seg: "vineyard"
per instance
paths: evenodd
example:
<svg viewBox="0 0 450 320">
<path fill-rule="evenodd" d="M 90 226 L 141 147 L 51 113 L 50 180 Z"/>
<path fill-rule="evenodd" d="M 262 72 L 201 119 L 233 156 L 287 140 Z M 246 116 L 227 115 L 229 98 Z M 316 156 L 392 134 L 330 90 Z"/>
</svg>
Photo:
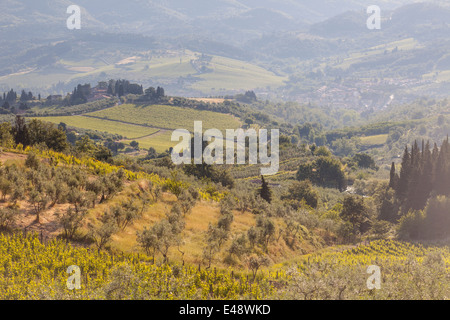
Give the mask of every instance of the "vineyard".
<svg viewBox="0 0 450 320">
<path fill-rule="evenodd" d="M 193 130 L 194 121 L 202 121 L 204 130 L 212 128 L 216 128 L 222 130 L 239 128 L 240 124 L 239 120 L 230 115 L 209 111 L 204 111 L 164 105 L 146 105 L 122 104 L 103 110 L 88 113 L 82 116 L 76 115 L 68 115 L 51 117 L 47 116 L 43 120 L 57 124 L 64 123 L 68 126 L 81 129 L 98 131 L 121 136 L 124 138 L 123 142 L 127 144 L 134 140 L 139 143 L 140 148 L 147 149 L 153 147 L 157 152 L 162 153 L 171 147 L 175 146 L 177 142 L 171 142 L 172 131 L 176 129 L 187 129 L 192 132 Z"/>
<path fill-rule="evenodd" d="M 133 140 L 139 143 L 139 147 L 143 149 L 147 149 L 154 148 L 157 152 L 162 153 L 169 149 L 170 147 L 174 147 L 178 142 L 171 142 L 172 131 L 167 130 L 159 130 L 158 132 L 152 135 L 140 138 L 123 140 L 124 143 L 130 144 L 132 140 Z"/>
<path fill-rule="evenodd" d="M 259 299 L 267 297 L 273 293 L 273 286 L 269 283 L 275 279 L 267 278 L 251 281 L 243 274 L 235 274 L 230 271 L 219 271 L 215 269 L 208 270 L 176 265 L 164 265 L 158 266 L 151 264 L 146 256 L 134 254 L 122 255 L 115 255 L 72 246 L 61 240 L 53 240 L 46 244 L 41 243 L 37 235 L 28 235 L 17 234 L 9 236 L 0 235 L 0 300 L 11 299 L 15 300 L 24 299 L 236 299 L 240 298 Z M 67 281 L 70 275 L 66 273 L 68 266 L 77 265 L 81 269 L 80 280 L 82 289 L 70 291 L 67 286 Z"/>
<path fill-rule="evenodd" d="M 361 246 L 336 253 L 313 254 L 305 257 L 306 261 L 300 264 L 301 269 L 306 267 L 307 265 L 317 263 L 328 261 L 332 261 L 342 266 L 369 265 L 378 263 L 388 263 L 393 264 L 402 263 L 413 257 L 419 262 L 423 262 L 424 257 L 428 254 L 434 252 L 441 252 L 445 261 L 450 266 L 450 250 L 446 247 L 426 247 L 420 244 L 412 244 L 407 242 L 403 242 L 387 240 L 377 240 L 368 245 Z"/>
<path fill-rule="evenodd" d="M 238 120 L 229 115 L 208 111 L 202 111 L 180 107 L 157 105 L 143 105 L 123 104 L 108 109 L 87 114 L 87 116 L 133 124 L 141 125 L 151 127 L 169 129 L 175 130 L 181 128 L 193 131 L 194 121 L 203 121 L 203 128 L 216 128 L 220 130 L 237 128 L 241 125 Z"/>
<path fill-rule="evenodd" d="M 154 265 L 147 256 L 138 254 L 114 254 L 73 246 L 62 240 L 53 240 L 43 244 L 37 235 L 19 233 L 0 236 L 0 299 L 177 299 L 271 299 L 275 298 L 302 299 L 377 299 L 396 298 L 400 295 L 412 298 L 446 298 L 450 288 L 450 281 L 447 276 L 450 254 L 448 248 L 431 247 L 384 240 L 341 252 L 314 254 L 304 258 L 297 268 L 286 271 L 284 267 L 273 268 L 268 271 L 261 271 L 255 279 L 249 278 L 249 273 L 229 270 L 205 269 L 174 264 Z M 366 267 L 372 264 L 380 266 L 383 280 L 381 290 L 367 290 L 366 285 Z M 77 266 L 81 269 L 80 278 L 81 289 L 70 290 L 67 285 L 70 276 L 67 272 L 68 266 Z"/>
<path fill-rule="evenodd" d="M 448 273 L 450 266 L 450 251 L 448 246 L 427 246 L 390 240 L 378 240 L 369 244 L 357 247 L 340 252 L 329 252 L 318 254 L 306 255 L 298 265 L 298 267 L 287 272 L 290 279 L 290 285 L 278 293 L 284 298 L 291 299 L 412 299 L 448 299 L 450 294 L 450 280 Z M 372 265 L 379 267 L 381 275 L 381 289 L 367 290 L 367 281 L 370 275 L 366 270 Z"/>
<path fill-rule="evenodd" d="M 19 143 L 16 149 L 4 149 L 0 174 L 0 229 L 0 299 L 289 299 L 447 299 L 450 295 L 450 251 L 445 242 L 432 245 L 395 241 L 393 232 L 372 232 L 346 242 L 342 232 L 343 207 L 358 208 L 345 202 L 338 207 L 314 209 L 305 205 L 297 210 L 281 203 L 264 201 L 254 192 L 245 192 L 245 178 L 238 188 L 228 190 L 184 176 L 181 171 L 157 170 L 152 166 L 105 163 L 82 154 L 78 157 L 38 147 L 24 147 Z M 73 290 L 67 287 L 68 269 L 72 265 L 80 268 L 81 289 Z M 374 266 L 380 270 L 380 289 L 368 289 L 369 268 Z M 296 158 L 283 160 L 282 165 L 286 172 L 304 159 L 300 152 Z"/>
<path fill-rule="evenodd" d="M 113 121 L 99 119 L 80 116 L 61 116 L 59 117 L 47 117 L 43 120 L 53 123 L 57 125 L 61 123 L 65 123 L 68 127 L 74 127 L 83 129 L 94 130 L 122 136 L 131 139 L 135 139 L 151 135 L 157 132 L 159 130 L 151 128 L 135 125 L 118 123 Z"/>
</svg>

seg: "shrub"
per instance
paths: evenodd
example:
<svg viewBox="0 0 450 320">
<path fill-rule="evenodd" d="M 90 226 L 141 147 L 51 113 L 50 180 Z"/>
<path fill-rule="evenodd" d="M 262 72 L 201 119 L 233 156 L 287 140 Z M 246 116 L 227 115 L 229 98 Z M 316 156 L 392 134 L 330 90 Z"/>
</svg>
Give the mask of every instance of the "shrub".
<svg viewBox="0 0 450 320">
<path fill-rule="evenodd" d="M 29 168 L 31 168 L 37 170 L 37 169 L 39 165 L 39 160 L 37 156 L 34 152 L 29 152 L 25 161 L 25 166 Z"/>
<path fill-rule="evenodd" d="M 309 179 L 304 181 L 295 181 L 289 188 L 286 194 L 281 197 L 282 200 L 291 200 L 290 204 L 296 209 L 301 208 L 301 202 L 304 201 L 309 207 L 316 208 L 318 204 L 319 195 L 317 191 L 313 187 Z"/>
<path fill-rule="evenodd" d="M 423 211 L 409 211 L 406 215 L 400 218 L 398 227 L 397 228 L 397 235 L 399 239 L 419 239 L 422 235 L 422 230 L 425 219 L 425 215 L 424 215 Z"/>
</svg>

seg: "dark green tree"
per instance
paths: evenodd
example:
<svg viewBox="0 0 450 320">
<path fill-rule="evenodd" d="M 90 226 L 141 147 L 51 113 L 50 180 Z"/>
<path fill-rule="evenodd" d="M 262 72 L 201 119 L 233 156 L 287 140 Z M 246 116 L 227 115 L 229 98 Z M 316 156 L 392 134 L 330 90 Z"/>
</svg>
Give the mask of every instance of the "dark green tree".
<svg viewBox="0 0 450 320">
<path fill-rule="evenodd" d="M 344 200 L 342 210 L 340 216 L 343 220 L 351 223 L 355 231 L 357 231 L 362 234 L 370 229 L 371 225 L 370 216 L 369 210 L 365 204 L 363 198 L 358 196 L 351 195 L 345 197 Z"/>
<path fill-rule="evenodd" d="M 396 163 L 392 162 L 390 173 L 390 176 L 389 187 L 395 190 L 397 188 L 399 177 L 397 173 L 396 174 L 396 169 L 395 164 Z"/>
<path fill-rule="evenodd" d="M 303 200 L 309 207 L 316 208 L 318 204 L 319 195 L 317 191 L 313 187 L 309 180 L 304 181 L 295 181 L 289 188 L 286 194 L 281 197 L 282 200 L 286 200 L 297 210 L 300 206 Z"/>
<path fill-rule="evenodd" d="M 260 197 L 269 203 L 271 203 L 272 199 L 272 192 L 269 186 L 264 177 L 265 176 L 261 176 L 261 186 L 258 191 Z"/>
</svg>

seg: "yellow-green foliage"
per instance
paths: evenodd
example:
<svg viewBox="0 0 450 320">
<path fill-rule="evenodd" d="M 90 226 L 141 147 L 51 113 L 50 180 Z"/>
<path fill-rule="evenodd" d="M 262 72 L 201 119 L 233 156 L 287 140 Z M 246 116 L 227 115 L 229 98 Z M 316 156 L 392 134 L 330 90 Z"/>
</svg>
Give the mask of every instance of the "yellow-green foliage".
<svg viewBox="0 0 450 320">
<path fill-rule="evenodd" d="M 120 170 L 123 170 L 128 180 L 133 181 L 144 179 L 152 181 L 152 183 L 163 186 L 163 185 L 170 191 L 175 194 L 176 194 L 183 189 L 189 188 L 189 184 L 182 181 L 178 181 L 175 179 L 165 179 L 155 174 L 150 174 L 140 171 L 141 172 L 136 172 L 125 169 L 121 166 L 117 166 L 102 162 L 92 158 L 77 158 L 71 155 L 67 155 L 63 153 L 56 152 L 52 150 L 41 150 L 27 146 L 24 151 L 16 150 L 9 150 L 11 151 L 21 153 L 25 153 L 33 152 L 44 158 L 49 159 L 53 165 L 61 164 L 68 165 L 75 165 L 83 167 L 89 170 L 94 174 L 99 175 L 103 175 Z M 216 192 L 211 192 L 208 189 L 204 190 L 198 190 L 203 200 L 208 200 L 219 201 L 223 196 L 223 194 Z"/>
<path fill-rule="evenodd" d="M 164 265 L 158 266 L 150 264 L 147 257 L 135 255 L 115 256 L 108 253 L 73 247 L 62 240 L 54 240 L 45 245 L 40 242 L 37 235 L 27 235 L 17 234 L 12 236 L 0 235 L 0 299 L 158 299 L 237 299 L 241 298 L 260 299 L 273 293 L 273 289 L 267 278 L 256 282 L 249 282 L 243 274 L 234 275 L 228 270 L 221 271 L 213 269 L 209 270 L 199 270 L 194 267 L 185 267 Z M 65 272 L 70 265 L 77 265 L 81 270 L 81 289 L 72 291 L 67 288 L 67 280 L 70 275 Z"/>
<path fill-rule="evenodd" d="M 49 159 L 54 165 L 59 164 L 71 165 L 75 165 L 87 168 L 93 173 L 99 175 L 103 175 L 108 174 L 112 172 L 116 172 L 121 169 L 124 170 L 127 179 L 132 181 L 142 179 L 146 179 L 150 180 L 155 183 L 159 184 L 163 184 L 165 181 L 158 176 L 154 174 L 149 174 L 142 172 L 135 172 L 128 170 L 124 169 L 120 166 L 116 166 L 103 162 L 97 160 L 92 158 L 77 158 L 71 155 L 68 155 L 50 150 L 40 150 L 30 147 L 25 148 L 25 153 L 28 153 L 32 151 L 36 153 L 41 157 Z"/>
<path fill-rule="evenodd" d="M 377 135 L 362 137 L 360 139 L 362 144 L 367 146 L 376 145 L 380 145 L 386 143 L 388 136 L 387 134 L 380 134 L 382 135 Z"/>
<path fill-rule="evenodd" d="M 339 252 L 329 252 L 307 256 L 299 265 L 298 268 L 290 268 L 287 273 L 289 284 L 276 293 L 277 298 L 294 299 L 367 299 L 393 300 L 402 299 L 406 300 L 427 299 L 448 299 L 450 292 L 450 282 L 448 276 L 450 261 L 450 252 L 448 246 L 428 246 L 388 240 L 379 240 L 367 245 Z M 376 290 L 368 287 L 368 281 L 373 282 L 368 266 L 379 266 L 380 278 L 379 286 Z"/>
<path fill-rule="evenodd" d="M 332 260 L 336 262 L 340 265 L 350 266 L 355 265 L 369 265 L 379 261 L 390 261 L 390 263 L 400 263 L 413 256 L 420 261 L 428 252 L 437 250 L 437 248 L 426 248 L 419 244 L 412 244 L 407 242 L 403 242 L 388 240 L 377 240 L 368 245 L 346 250 L 342 252 L 328 252 L 320 254 L 310 254 L 305 261 L 301 264 L 301 268 L 305 268 L 306 265 L 327 260 Z M 444 250 L 450 264 L 450 252 L 441 248 L 438 250 Z"/>
</svg>

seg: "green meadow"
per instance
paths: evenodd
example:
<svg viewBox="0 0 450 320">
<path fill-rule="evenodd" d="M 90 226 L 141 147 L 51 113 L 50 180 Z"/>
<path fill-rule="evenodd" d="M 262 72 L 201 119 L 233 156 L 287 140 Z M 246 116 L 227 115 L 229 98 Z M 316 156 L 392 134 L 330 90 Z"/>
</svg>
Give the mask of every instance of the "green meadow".
<svg viewBox="0 0 450 320">
<path fill-rule="evenodd" d="M 145 105 L 123 104 L 106 109 L 86 114 L 89 117 L 95 117 L 101 119 L 118 121 L 130 124 L 134 124 L 151 127 L 167 129 L 185 129 L 193 131 L 194 121 L 203 121 L 203 128 L 216 128 L 221 130 L 228 129 L 232 129 L 240 127 L 240 121 L 236 118 L 230 115 L 218 113 L 210 111 L 203 111 L 187 108 L 162 105 Z"/>
<path fill-rule="evenodd" d="M 174 129 L 186 129 L 193 133 L 194 121 L 202 121 L 204 130 L 212 128 L 216 128 L 223 131 L 226 129 L 235 129 L 241 127 L 241 122 L 235 117 L 231 115 L 218 113 L 210 111 L 202 111 L 186 108 L 161 105 L 145 105 L 123 104 L 114 107 L 80 116 L 68 116 L 44 117 L 39 119 L 57 124 L 62 122 L 69 126 L 82 129 L 95 130 L 123 136 L 124 138 L 123 142 L 127 144 L 134 140 L 138 142 L 141 148 L 146 149 L 152 147 L 158 152 L 163 152 L 177 143 L 171 141 L 171 135 Z"/>
<path fill-rule="evenodd" d="M 57 117 L 51 117 L 39 118 L 39 119 L 57 124 L 62 122 L 71 127 L 82 128 L 80 129 L 96 130 L 100 132 L 105 132 L 120 135 L 129 139 L 134 139 L 147 136 L 156 133 L 158 129 L 151 128 L 138 125 L 120 123 L 113 121 L 104 120 L 81 116 L 61 116 Z"/>
</svg>

